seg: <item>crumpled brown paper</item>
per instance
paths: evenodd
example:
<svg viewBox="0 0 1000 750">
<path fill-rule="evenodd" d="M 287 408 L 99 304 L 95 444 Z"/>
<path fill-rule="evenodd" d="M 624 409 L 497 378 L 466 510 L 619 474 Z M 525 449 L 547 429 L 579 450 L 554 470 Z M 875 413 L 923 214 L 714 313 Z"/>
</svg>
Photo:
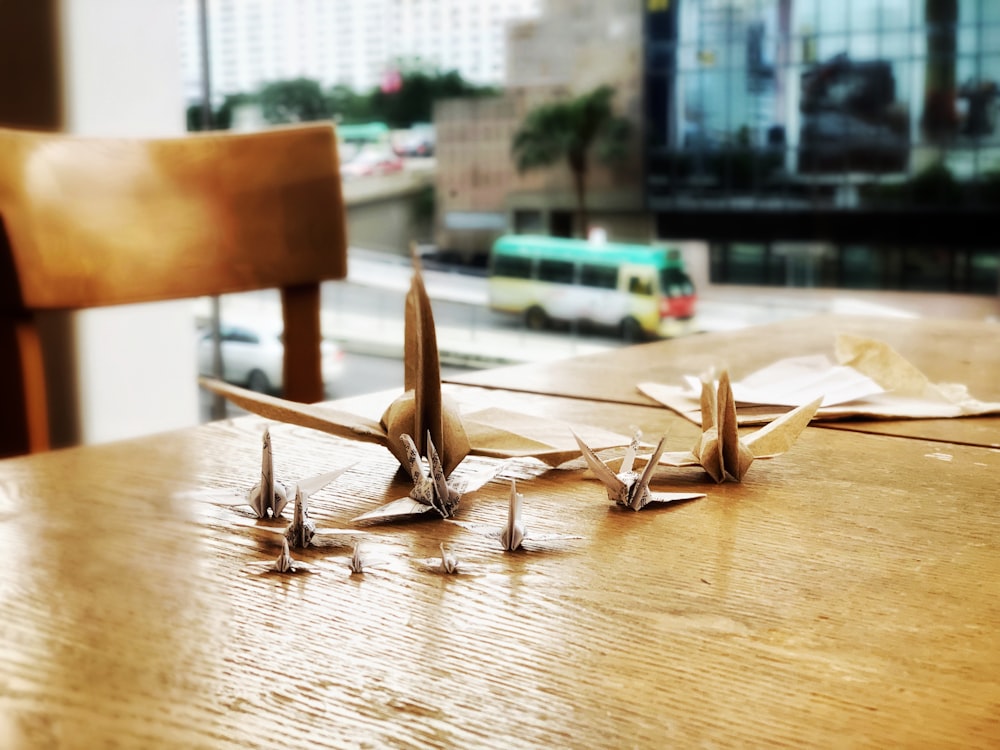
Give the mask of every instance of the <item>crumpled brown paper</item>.
<svg viewBox="0 0 1000 750">
<path fill-rule="evenodd" d="M 823 355 L 790 358 L 779 361 L 732 384 L 739 426 L 765 424 L 822 395 L 823 400 L 813 419 L 827 420 L 857 417 L 893 419 L 947 418 L 1000 413 L 1000 403 L 979 401 L 970 395 L 965 385 L 957 384 L 931 383 L 928 378 L 886 343 L 858 336 L 840 334 L 835 343 L 836 365 Z M 696 424 L 702 425 L 701 395 L 692 376 L 688 388 L 647 382 L 637 384 L 641 392 Z"/>
</svg>

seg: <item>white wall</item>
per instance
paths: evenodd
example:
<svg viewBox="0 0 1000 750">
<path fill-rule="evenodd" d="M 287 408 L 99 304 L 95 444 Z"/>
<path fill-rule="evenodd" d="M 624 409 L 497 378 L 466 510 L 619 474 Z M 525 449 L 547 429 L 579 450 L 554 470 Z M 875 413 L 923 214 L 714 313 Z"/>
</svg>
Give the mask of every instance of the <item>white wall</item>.
<svg viewBox="0 0 1000 750">
<path fill-rule="evenodd" d="M 53 385 L 76 390 L 59 401 L 78 413 L 52 413 L 54 441 L 101 442 L 190 425 L 198 421 L 198 402 L 192 302 L 181 301 L 97 309 L 71 314 L 67 324 L 68 340 L 58 345 L 75 347 L 76 373 L 49 372 Z M 167 136 L 183 134 L 184 120 L 178 29 L 179 0 L 61 0 L 60 25 L 66 131 L 89 136 Z"/>
</svg>

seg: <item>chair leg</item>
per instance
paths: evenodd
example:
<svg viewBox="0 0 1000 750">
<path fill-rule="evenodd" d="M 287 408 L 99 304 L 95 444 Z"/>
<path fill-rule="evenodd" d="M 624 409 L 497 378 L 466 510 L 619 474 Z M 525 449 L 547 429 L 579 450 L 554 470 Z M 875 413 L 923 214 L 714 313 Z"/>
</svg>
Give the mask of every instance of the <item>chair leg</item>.
<svg viewBox="0 0 1000 750">
<path fill-rule="evenodd" d="M 17 318 L 2 318 L 0 322 L 0 360 L 4 365 L 0 370 L 0 450 L 0 457 L 48 450 L 50 445 L 45 379 L 40 338 L 34 321 Z"/>
<path fill-rule="evenodd" d="M 320 287 L 318 283 L 311 283 L 281 289 L 284 324 L 284 355 L 283 372 L 285 397 L 291 400 L 307 403 L 312 403 L 323 400 L 324 394 L 321 367 Z"/>
</svg>

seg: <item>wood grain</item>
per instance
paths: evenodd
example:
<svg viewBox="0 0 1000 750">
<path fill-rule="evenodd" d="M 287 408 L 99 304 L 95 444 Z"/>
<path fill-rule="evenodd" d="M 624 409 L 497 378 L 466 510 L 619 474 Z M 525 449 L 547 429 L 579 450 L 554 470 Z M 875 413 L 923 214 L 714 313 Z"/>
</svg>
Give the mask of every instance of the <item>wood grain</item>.
<svg viewBox="0 0 1000 750">
<path fill-rule="evenodd" d="M 256 482 L 262 420 L 247 417 L 147 439 L 47 453 L 0 462 L 0 541 L 9 573 L 1 580 L 0 741 L 4 746 L 419 747 L 614 747 L 810 745 L 995 746 L 1000 737 L 1000 575 L 1000 517 L 994 489 L 1000 453 L 989 449 L 809 428 L 786 456 L 754 464 L 742 485 L 706 483 L 699 470 L 660 471 L 653 483 L 659 489 L 699 487 L 708 499 L 637 513 L 612 508 L 602 487 L 582 469 L 549 470 L 534 461 L 508 461 L 495 481 L 462 502 L 459 519 L 498 525 L 505 516 L 509 477 L 517 477 L 529 529 L 584 536 L 548 549 L 505 555 L 495 542 L 439 520 L 368 529 L 363 550 L 383 564 L 351 577 L 338 549 L 298 553 L 316 572 L 294 577 L 263 574 L 253 567 L 278 555 L 257 523 L 219 503 L 213 492 Z M 313 515 L 321 528 L 334 526 L 408 490 L 387 450 L 285 425 L 271 425 L 276 473 L 287 481 L 353 463 L 353 468 L 313 498 Z M 657 435 L 669 426 L 668 450 L 688 447 L 698 430 L 658 409 L 453 386 L 448 392 L 470 410 L 500 403 L 516 410 Z M 446 541 L 468 570 L 456 577 L 429 573 L 414 561 L 435 556 L 439 542 Z M 457 472 L 480 470 L 489 461 L 468 459 Z M 336 406 L 366 413 L 363 397 Z M 381 409 L 385 394 L 376 394 L 366 408 Z"/>
</svg>

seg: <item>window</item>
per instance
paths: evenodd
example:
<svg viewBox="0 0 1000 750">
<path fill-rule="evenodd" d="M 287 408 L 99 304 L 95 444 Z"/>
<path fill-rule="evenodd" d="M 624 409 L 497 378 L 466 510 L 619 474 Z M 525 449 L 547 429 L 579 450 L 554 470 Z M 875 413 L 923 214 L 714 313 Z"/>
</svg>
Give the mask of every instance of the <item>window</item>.
<svg viewBox="0 0 1000 750">
<path fill-rule="evenodd" d="M 661 272 L 660 282 L 662 287 L 661 292 L 671 298 L 684 296 L 688 296 L 694 293 L 694 289 L 693 284 L 687 274 L 680 270 L 675 268 L 668 268 Z"/>
<path fill-rule="evenodd" d="M 580 283 L 585 286 L 608 289 L 614 289 L 617 285 L 618 269 L 613 266 L 605 266 L 585 264 L 581 266 Z"/>
<path fill-rule="evenodd" d="M 643 295 L 648 296 L 652 294 L 652 286 L 649 279 L 643 279 L 633 275 L 629 280 L 629 292 L 632 294 Z"/>
<path fill-rule="evenodd" d="M 494 276 L 498 276 L 516 278 L 531 278 L 531 259 L 527 258 L 504 256 L 497 256 L 494 258 L 493 273 Z"/>
<path fill-rule="evenodd" d="M 539 279 L 546 282 L 568 284 L 573 283 L 574 271 L 573 264 L 567 261 L 547 260 L 542 260 L 539 264 Z"/>
</svg>

